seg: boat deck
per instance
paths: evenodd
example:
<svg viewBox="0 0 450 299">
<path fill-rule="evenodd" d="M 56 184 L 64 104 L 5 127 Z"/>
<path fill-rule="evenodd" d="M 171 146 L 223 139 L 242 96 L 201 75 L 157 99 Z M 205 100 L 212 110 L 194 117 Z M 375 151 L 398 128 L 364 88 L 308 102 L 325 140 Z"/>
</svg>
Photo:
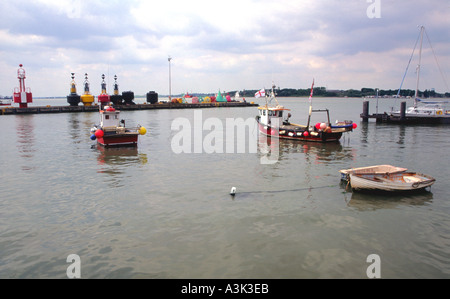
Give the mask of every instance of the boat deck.
<svg viewBox="0 0 450 299">
<path fill-rule="evenodd" d="M 302 131 L 306 129 L 306 126 L 304 126 L 293 124 L 284 124 L 280 126 L 280 129 L 287 130 L 297 131 L 298 130 Z"/>
</svg>

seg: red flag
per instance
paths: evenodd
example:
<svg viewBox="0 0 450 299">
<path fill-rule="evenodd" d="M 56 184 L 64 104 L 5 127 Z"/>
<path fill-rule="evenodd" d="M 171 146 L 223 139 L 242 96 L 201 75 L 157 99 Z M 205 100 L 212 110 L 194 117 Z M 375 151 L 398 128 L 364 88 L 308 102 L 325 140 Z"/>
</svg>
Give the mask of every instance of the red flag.
<svg viewBox="0 0 450 299">
<path fill-rule="evenodd" d="M 313 94 L 314 81 L 314 77 L 313 80 L 310 93 L 309 102 L 311 102 Z"/>
</svg>

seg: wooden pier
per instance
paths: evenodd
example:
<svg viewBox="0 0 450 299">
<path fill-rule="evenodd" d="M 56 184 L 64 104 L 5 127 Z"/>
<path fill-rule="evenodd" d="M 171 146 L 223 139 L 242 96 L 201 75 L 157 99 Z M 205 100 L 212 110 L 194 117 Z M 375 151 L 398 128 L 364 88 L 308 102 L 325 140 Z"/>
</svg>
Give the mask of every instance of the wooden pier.
<svg viewBox="0 0 450 299">
<path fill-rule="evenodd" d="M 371 119 L 375 119 L 377 123 L 407 124 L 442 124 L 450 124 L 450 118 L 446 117 L 436 117 L 431 115 L 428 117 L 408 117 L 406 114 L 406 102 L 401 102 L 400 111 L 400 115 L 395 115 L 387 114 L 386 112 L 382 113 L 375 114 L 369 115 L 369 102 L 364 100 L 363 105 L 363 113 L 359 114 L 363 122 L 367 122 Z"/>
<path fill-rule="evenodd" d="M 154 104 L 147 103 L 130 105 L 115 105 L 114 107 L 121 111 L 138 110 L 167 109 L 201 109 L 206 108 L 229 107 L 239 107 L 260 106 L 252 102 L 223 102 L 201 103 L 181 103 L 159 102 Z M 23 108 L 17 107 L 4 107 L 0 108 L 0 115 L 23 114 L 33 114 L 56 113 L 92 112 L 99 112 L 99 105 L 87 106 L 80 105 L 78 106 L 52 106 L 48 105 L 46 106 L 40 106 Z"/>
<path fill-rule="evenodd" d="M 371 119 L 375 119 L 377 123 L 387 123 L 391 122 L 400 123 L 407 122 L 408 120 L 405 116 L 406 106 L 406 102 L 401 102 L 400 112 L 400 116 L 395 116 L 385 113 L 387 112 L 381 113 L 369 114 L 369 102 L 364 100 L 363 105 L 363 113 L 360 114 L 360 118 L 361 117 L 363 122 L 368 122 L 370 118 Z"/>
</svg>

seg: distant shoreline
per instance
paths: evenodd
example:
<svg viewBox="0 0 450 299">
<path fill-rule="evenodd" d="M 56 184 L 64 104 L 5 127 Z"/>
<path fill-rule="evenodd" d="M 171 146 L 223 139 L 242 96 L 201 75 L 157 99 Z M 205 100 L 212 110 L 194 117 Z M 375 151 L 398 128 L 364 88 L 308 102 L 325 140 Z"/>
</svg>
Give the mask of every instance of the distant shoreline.
<svg viewBox="0 0 450 299">
<path fill-rule="evenodd" d="M 377 90 L 372 88 L 363 88 L 359 90 L 354 89 L 342 90 L 328 90 L 324 87 L 314 87 L 313 97 L 342 98 L 377 98 Z M 399 94 L 398 90 L 389 89 L 389 90 L 382 89 L 378 89 L 378 98 L 400 98 L 404 99 L 413 98 L 415 95 L 415 91 L 410 89 L 401 89 Z M 276 97 L 309 97 L 311 89 L 296 89 L 286 88 L 284 89 L 275 89 Z M 421 98 L 450 98 L 450 92 L 439 93 L 432 89 L 427 91 L 427 89 L 423 91 L 418 90 L 418 96 Z M 254 98 L 255 93 L 260 90 L 243 90 L 239 92 L 239 98 Z M 64 99 L 68 96 L 33 96 L 34 99 Z M 216 95 L 214 93 L 189 93 L 190 96 L 203 97 Z M 227 95 L 234 95 L 239 91 L 235 90 L 230 91 L 224 91 L 220 94 Z M 186 94 L 176 94 L 170 96 L 173 98 L 181 98 Z M 0 99 L 12 99 L 11 95 L 4 97 L 0 96 Z M 146 95 L 136 95 L 135 98 L 146 98 Z M 159 95 L 159 98 L 169 98 L 169 95 Z M 266 88 L 266 95 L 269 90 Z"/>
<path fill-rule="evenodd" d="M 359 90 L 354 89 L 342 90 L 330 90 L 323 87 L 314 87 L 313 97 L 346 98 L 344 97 L 353 98 L 377 98 L 377 90 L 372 88 L 363 88 Z M 406 98 L 415 96 L 415 91 L 410 89 L 401 89 L 400 91 L 391 89 L 378 89 L 378 98 Z M 276 97 L 309 97 L 311 89 L 299 89 L 285 88 L 283 89 L 275 89 Z M 421 91 L 417 91 L 420 98 L 450 98 L 450 92 L 440 93 L 437 92 L 433 89 Z M 255 94 L 258 90 L 243 90 L 239 92 L 239 98 L 253 98 Z M 215 95 L 215 93 L 188 93 L 192 96 L 203 97 Z M 66 96 L 54 96 L 44 97 L 32 97 L 35 99 L 53 99 L 66 98 Z M 224 95 L 234 95 L 239 91 L 235 90 L 234 90 L 220 92 Z M 173 98 L 180 98 L 184 96 L 184 94 L 178 94 L 170 96 Z M 136 95 L 135 98 L 146 98 L 146 95 Z M 168 98 L 170 95 L 159 95 L 160 98 Z M 12 97 L 4 97 L 4 99 L 12 99 Z M 270 91 L 267 88 L 266 91 Z"/>
</svg>

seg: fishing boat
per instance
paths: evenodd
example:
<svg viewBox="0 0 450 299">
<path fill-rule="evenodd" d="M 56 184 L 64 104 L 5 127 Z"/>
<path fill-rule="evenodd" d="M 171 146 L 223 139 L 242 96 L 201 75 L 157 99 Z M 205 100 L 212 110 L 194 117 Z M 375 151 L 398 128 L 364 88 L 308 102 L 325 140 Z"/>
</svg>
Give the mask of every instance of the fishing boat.
<svg viewBox="0 0 450 299">
<path fill-rule="evenodd" d="M 397 94 L 397 99 L 400 95 L 400 91 L 407 72 L 418 41 L 420 38 L 419 56 L 419 60 L 416 71 L 416 86 L 414 100 L 414 106 L 406 108 L 404 112 L 399 110 L 391 112 L 390 115 L 393 119 L 399 119 L 407 123 L 421 123 L 419 124 L 431 123 L 450 124 L 450 108 L 448 108 L 448 101 L 427 101 L 419 98 L 419 85 L 423 39 L 424 32 L 426 35 L 425 27 L 421 25 L 419 35 L 414 48 Z"/>
<path fill-rule="evenodd" d="M 394 192 L 398 192 L 417 191 L 422 190 L 434 184 L 435 180 L 432 176 L 414 172 L 398 172 L 396 173 L 387 173 L 383 174 L 379 173 L 349 173 L 349 183 L 352 189 L 356 191 L 371 191 Z"/>
<path fill-rule="evenodd" d="M 407 171 L 407 168 L 404 168 L 390 165 L 386 164 L 381 164 L 383 165 L 378 165 L 362 167 L 343 169 L 339 171 L 341 174 L 341 180 L 345 180 L 345 181 L 349 180 L 349 175 L 352 174 L 392 174 L 399 173 Z"/>
<path fill-rule="evenodd" d="M 266 97 L 266 105 L 258 107 L 259 113 L 256 118 L 260 132 L 267 136 L 293 140 L 317 142 L 338 142 L 345 132 L 349 132 L 356 128 L 356 124 L 349 120 L 343 121 L 337 121 L 334 125 L 330 123 L 329 109 L 312 109 L 311 100 L 313 92 L 314 80 L 313 81 L 309 100 L 310 106 L 307 125 L 301 125 L 292 123 L 288 120 L 292 115 L 286 111 L 291 111 L 289 110 L 279 104 L 275 96 L 274 90 L 275 86 L 272 86 L 272 89 L 270 97 Z M 326 121 L 321 123 L 317 123 L 313 126 L 311 123 L 311 117 L 312 113 L 326 113 Z M 273 101 L 276 103 L 271 105 L 268 104 Z M 287 117 L 283 119 L 286 113 Z M 257 94 L 261 94 L 260 90 Z"/>
<path fill-rule="evenodd" d="M 136 146 L 138 141 L 138 136 L 146 134 L 146 128 L 139 125 L 137 127 L 129 128 L 125 127 L 125 120 L 119 118 L 121 112 L 109 105 L 108 105 L 99 110 L 100 118 L 100 125 L 94 125 L 91 129 L 91 140 L 96 140 L 101 145 L 106 147 L 115 146 Z"/>
</svg>

